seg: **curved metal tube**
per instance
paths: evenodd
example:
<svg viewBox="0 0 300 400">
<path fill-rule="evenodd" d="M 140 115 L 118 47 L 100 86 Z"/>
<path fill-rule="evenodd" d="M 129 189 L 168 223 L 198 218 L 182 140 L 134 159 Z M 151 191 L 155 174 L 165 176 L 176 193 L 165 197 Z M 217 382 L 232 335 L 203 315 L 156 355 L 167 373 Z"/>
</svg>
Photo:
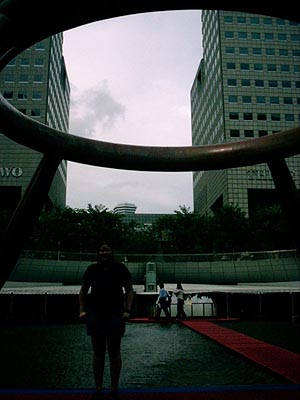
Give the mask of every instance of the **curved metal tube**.
<svg viewBox="0 0 300 400">
<path fill-rule="evenodd" d="M 251 165 L 264 162 L 277 157 L 289 157 L 300 153 L 300 128 L 297 128 L 256 139 L 216 145 L 206 146 L 166 147 L 154 147 L 126 145 L 93 140 L 57 131 L 33 120 L 15 109 L 1 95 L 0 100 L 0 110 L 1 130 L 6 136 L 19 143 L 42 153 L 53 152 L 60 158 L 91 165 L 122 169 L 148 171 L 188 171 L 221 169 Z"/>
<path fill-rule="evenodd" d="M 300 153 L 300 128 L 293 129 L 270 136 L 252 140 L 207 146 L 171 147 L 153 147 L 126 145 L 92 140 L 73 135 L 67 135 L 34 121 L 20 113 L 1 97 L 0 102 L 0 131 L 17 142 L 38 151 L 45 153 L 53 152 L 61 158 L 75 162 L 105 167 L 146 171 L 188 171 L 220 169 L 250 165 L 265 162 L 275 157 L 286 158 Z M 2 38 L 0 49 L 0 68 L 4 66 L 11 58 L 33 43 L 58 32 L 95 21 L 124 15 L 154 11 L 170 10 L 170 5 L 168 1 L 154 1 L 149 4 L 143 2 L 137 4 L 126 3 L 116 7 L 112 4 L 105 4 L 88 0 L 84 2 L 73 0 L 71 8 L 61 9 L 59 0 L 53 0 L 44 17 L 36 18 L 36 10 L 40 8 L 40 0 L 26 0 L 19 2 L 12 0 L 5 0 L 0 5 L 0 34 Z M 255 5 L 222 6 L 222 10 L 231 10 L 260 13 L 300 21 L 294 2 L 284 8 L 275 6 L 270 9 L 262 5 Z M 208 9 L 220 8 L 220 4 L 213 1 L 209 2 L 209 8 L 206 1 L 186 1 L 171 7 L 173 10 L 194 9 Z"/>
</svg>

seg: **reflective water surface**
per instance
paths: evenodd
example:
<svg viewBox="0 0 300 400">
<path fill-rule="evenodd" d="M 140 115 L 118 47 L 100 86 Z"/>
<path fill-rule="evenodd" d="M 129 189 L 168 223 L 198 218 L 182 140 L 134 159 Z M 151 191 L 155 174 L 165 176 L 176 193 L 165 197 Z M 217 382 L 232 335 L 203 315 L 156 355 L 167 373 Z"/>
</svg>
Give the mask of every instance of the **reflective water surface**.
<svg viewBox="0 0 300 400">
<path fill-rule="evenodd" d="M 121 388 L 172 387 L 193 387 L 198 386 L 268 384 L 287 383 L 283 379 L 235 354 L 201 335 L 177 324 L 160 324 L 150 323 L 146 324 L 128 323 L 122 343 L 123 365 L 120 383 Z M 48 325 L 32 325 L 0 326 L 0 352 L 1 356 L 0 371 L 0 388 L 90 388 L 94 386 L 92 372 L 90 339 L 86 336 L 85 325 Z M 107 367 L 105 373 L 105 386 L 109 388 L 109 370 L 107 361 Z"/>
</svg>

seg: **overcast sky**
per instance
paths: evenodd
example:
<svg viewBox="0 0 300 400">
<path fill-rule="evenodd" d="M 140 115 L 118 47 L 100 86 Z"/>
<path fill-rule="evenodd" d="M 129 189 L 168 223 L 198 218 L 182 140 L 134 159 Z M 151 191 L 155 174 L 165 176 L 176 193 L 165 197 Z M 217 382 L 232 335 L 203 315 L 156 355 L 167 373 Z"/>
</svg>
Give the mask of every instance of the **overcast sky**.
<svg viewBox="0 0 300 400">
<path fill-rule="evenodd" d="M 197 11 L 176 11 L 141 14 L 102 21 L 76 28 L 64 33 L 64 53 L 71 89 L 70 132 L 74 134 L 104 141 L 151 146 L 191 146 L 190 91 L 202 55 L 201 12 Z M 193 210 L 192 183 L 192 173 L 186 172 L 177 173 L 128 171 L 88 166 L 68 161 L 67 204 L 73 208 L 87 208 L 89 202 L 93 206 L 101 204 L 112 210 L 117 204 L 126 202 L 136 204 L 138 213 L 172 213 L 184 205 Z"/>
</svg>

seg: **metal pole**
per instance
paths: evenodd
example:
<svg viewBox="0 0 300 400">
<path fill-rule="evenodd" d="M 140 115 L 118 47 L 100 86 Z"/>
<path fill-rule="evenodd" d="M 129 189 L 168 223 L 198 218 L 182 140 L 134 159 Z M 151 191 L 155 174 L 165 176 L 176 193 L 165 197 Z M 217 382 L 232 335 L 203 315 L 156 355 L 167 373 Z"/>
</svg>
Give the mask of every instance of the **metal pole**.
<svg viewBox="0 0 300 400">
<path fill-rule="evenodd" d="M 229 295 L 230 294 L 226 293 L 226 318 L 229 319 Z"/>
<path fill-rule="evenodd" d="M 18 205 L 10 221 L 0 247 L 0 258 L 1 262 L 0 275 L 0 289 L 3 287 L 14 267 L 23 249 L 24 243 L 31 232 L 41 212 L 46 200 L 53 178 L 61 160 L 54 156 L 45 156 L 42 159 L 26 191 Z"/>
<path fill-rule="evenodd" d="M 300 226 L 300 196 L 289 170 L 289 169 L 284 159 L 276 159 L 267 163 L 270 169 L 278 196 L 281 204 L 282 210 L 286 217 L 291 230 L 291 231 L 295 245 L 300 252 L 300 236 L 299 232 Z"/>
</svg>

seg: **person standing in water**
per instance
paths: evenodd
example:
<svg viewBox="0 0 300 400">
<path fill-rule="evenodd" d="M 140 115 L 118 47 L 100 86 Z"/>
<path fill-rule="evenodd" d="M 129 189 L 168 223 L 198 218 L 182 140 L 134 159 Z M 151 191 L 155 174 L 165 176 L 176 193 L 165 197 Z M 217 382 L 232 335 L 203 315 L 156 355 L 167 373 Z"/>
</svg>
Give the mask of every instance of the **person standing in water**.
<svg viewBox="0 0 300 400">
<path fill-rule="evenodd" d="M 93 395 L 93 399 L 102 400 L 104 397 L 102 389 L 106 349 L 108 351 L 110 366 L 111 386 L 110 399 L 118 399 L 118 386 L 122 363 L 121 354 L 121 339 L 125 331 L 125 322 L 130 316 L 133 300 L 132 276 L 127 268 L 123 263 L 119 263 L 114 260 L 111 247 L 106 243 L 102 243 L 98 251 L 98 258 L 97 262 L 88 266 L 83 276 L 82 283 L 79 294 L 80 318 L 84 318 L 86 323 L 87 333 L 91 338 L 93 350 L 93 368 L 96 391 Z M 91 289 L 90 295 L 88 295 L 89 289 Z"/>
</svg>

